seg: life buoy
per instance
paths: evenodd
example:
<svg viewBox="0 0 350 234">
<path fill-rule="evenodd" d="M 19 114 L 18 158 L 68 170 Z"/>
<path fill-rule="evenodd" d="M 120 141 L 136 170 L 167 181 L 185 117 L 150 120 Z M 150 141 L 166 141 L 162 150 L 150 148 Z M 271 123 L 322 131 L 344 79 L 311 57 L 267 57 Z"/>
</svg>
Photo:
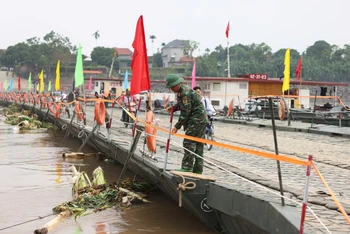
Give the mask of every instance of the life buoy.
<svg viewBox="0 0 350 234">
<path fill-rule="evenodd" d="M 60 116 L 61 107 L 61 103 L 57 104 L 56 107 L 55 117 L 57 120 Z"/>
<path fill-rule="evenodd" d="M 97 123 L 97 124 L 102 125 L 105 123 L 105 111 L 106 111 L 105 107 L 104 102 L 103 102 L 99 100 L 97 100 L 95 106 L 95 119 Z"/>
<path fill-rule="evenodd" d="M 280 100 L 279 105 L 279 107 L 278 111 L 280 120 L 283 120 L 285 115 L 285 104 L 284 100 Z"/>
<path fill-rule="evenodd" d="M 24 97 L 25 103 L 29 103 L 30 101 L 30 100 L 27 94 L 25 94 Z"/>
<path fill-rule="evenodd" d="M 38 96 L 37 94 L 35 99 L 36 101 L 36 105 L 39 105 L 40 97 L 39 93 Z"/>
<path fill-rule="evenodd" d="M 77 115 L 77 118 L 81 121 L 83 118 L 82 108 L 80 102 L 78 101 L 76 101 L 75 106 L 75 111 Z"/>
<path fill-rule="evenodd" d="M 233 107 L 233 99 L 232 99 L 229 104 L 227 116 L 231 116 L 232 115 Z"/>
<path fill-rule="evenodd" d="M 146 142 L 148 150 L 153 153 L 156 151 L 156 129 L 150 126 L 146 126 L 145 128 L 146 136 Z M 154 119 L 154 115 L 152 111 L 148 110 L 146 114 L 146 123 L 153 124 Z"/>
<path fill-rule="evenodd" d="M 43 96 L 41 99 L 42 107 L 43 108 L 45 109 L 47 106 L 47 101 L 46 97 Z"/>
<path fill-rule="evenodd" d="M 52 101 L 48 103 L 48 108 L 51 113 L 55 114 L 57 107 L 56 103 Z"/>
</svg>

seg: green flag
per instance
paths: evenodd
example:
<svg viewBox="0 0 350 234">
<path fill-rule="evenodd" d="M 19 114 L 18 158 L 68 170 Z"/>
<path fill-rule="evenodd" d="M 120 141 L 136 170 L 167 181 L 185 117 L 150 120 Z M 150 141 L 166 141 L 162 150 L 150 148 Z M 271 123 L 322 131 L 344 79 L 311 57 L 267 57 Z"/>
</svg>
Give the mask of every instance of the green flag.
<svg viewBox="0 0 350 234">
<path fill-rule="evenodd" d="M 32 90 L 31 89 L 32 83 L 32 76 L 31 72 L 30 72 L 28 80 L 28 91 Z"/>
<path fill-rule="evenodd" d="M 5 79 L 4 88 L 6 92 L 8 88 L 7 81 L 7 80 L 6 81 Z"/>
<path fill-rule="evenodd" d="M 49 93 L 51 90 L 51 81 L 49 81 L 48 88 Z"/>
<path fill-rule="evenodd" d="M 77 56 L 76 60 L 75 75 L 75 87 L 79 87 L 79 86 L 84 84 L 83 64 L 82 53 L 81 49 L 81 45 L 79 44 Z"/>
</svg>

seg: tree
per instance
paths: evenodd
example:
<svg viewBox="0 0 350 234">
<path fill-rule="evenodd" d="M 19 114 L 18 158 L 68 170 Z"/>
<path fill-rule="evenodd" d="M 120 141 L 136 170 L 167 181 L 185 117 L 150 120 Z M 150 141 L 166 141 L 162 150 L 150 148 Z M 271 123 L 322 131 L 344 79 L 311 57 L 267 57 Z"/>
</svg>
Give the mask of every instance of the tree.
<svg viewBox="0 0 350 234">
<path fill-rule="evenodd" d="M 98 42 L 97 44 L 98 40 L 99 36 L 100 38 L 99 30 L 98 30 L 94 33 L 93 34 L 94 38 L 95 36 L 96 42 L 96 48 L 98 44 Z"/>
<path fill-rule="evenodd" d="M 189 40 L 185 40 L 184 42 L 183 40 L 183 45 L 185 46 L 184 50 L 184 54 L 188 55 L 191 59 L 193 56 L 193 52 L 197 50 L 199 47 L 199 42 Z"/>
<path fill-rule="evenodd" d="M 98 65 L 101 65 L 109 67 L 111 64 L 112 60 L 114 56 L 114 48 L 99 47 L 95 47 L 91 53 L 91 56 L 92 62 Z M 114 62 L 114 67 L 117 71 L 119 68 L 119 60 L 116 58 Z"/>
<path fill-rule="evenodd" d="M 152 67 L 163 67 L 162 53 L 161 55 L 161 53 L 157 53 L 153 55 Z"/>
<path fill-rule="evenodd" d="M 150 35 L 149 39 L 150 37 L 152 44 L 152 56 L 153 54 L 153 44 L 155 39 L 157 39 L 155 35 Z"/>
</svg>

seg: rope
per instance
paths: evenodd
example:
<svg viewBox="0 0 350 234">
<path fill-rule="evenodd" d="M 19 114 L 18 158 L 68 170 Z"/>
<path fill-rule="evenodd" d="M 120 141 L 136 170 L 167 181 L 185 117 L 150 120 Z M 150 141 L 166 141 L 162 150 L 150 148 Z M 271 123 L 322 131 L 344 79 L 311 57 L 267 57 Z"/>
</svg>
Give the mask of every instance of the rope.
<svg viewBox="0 0 350 234">
<path fill-rule="evenodd" d="M 182 177 L 182 183 L 179 183 L 177 189 L 179 192 L 179 207 L 182 207 L 182 192 L 186 190 L 187 188 L 187 190 L 191 190 L 195 188 L 196 188 L 196 184 L 193 182 L 192 181 L 188 182 L 185 183 L 185 179 L 182 175 L 178 175 Z"/>
<path fill-rule="evenodd" d="M 343 208 L 340 203 L 337 199 L 332 191 L 325 180 L 320 172 L 316 166 L 313 162 L 311 162 L 312 166 L 315 170 L 320 179 L 323 183 L 331 196 L 333 200 L 344 217 L 349 224 L 350 224 L 350 220 L 347 214 Z"/>
<path fill-rule="evenodd" d="M 30 220 L 15 224 L 7 227 L 1 228 L 0 227 L 0 231 L 1 231 L 12 228 L 18 226 L 31 222 L 45 218 L 56 214 L 51 213 L 53 214 L 46 215 L 44 216 L 40 216 L 37 218 Z"/>
</svg>

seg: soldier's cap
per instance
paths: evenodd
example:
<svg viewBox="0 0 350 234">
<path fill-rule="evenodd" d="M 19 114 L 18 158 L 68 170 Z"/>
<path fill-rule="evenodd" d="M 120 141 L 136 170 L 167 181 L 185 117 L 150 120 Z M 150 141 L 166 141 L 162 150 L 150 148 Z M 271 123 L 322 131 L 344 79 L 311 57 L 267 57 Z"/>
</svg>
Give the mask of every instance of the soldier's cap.
<svg viewBox="0 0 350 234">
<path fill-rule="evenodd" d="M 181 83 L 184 79 L 181 77 L 175 74 L 171 74 L 167 76 L 166 79 L 166 88 L 170 88 L 175 86 Z"/>
</svg>

